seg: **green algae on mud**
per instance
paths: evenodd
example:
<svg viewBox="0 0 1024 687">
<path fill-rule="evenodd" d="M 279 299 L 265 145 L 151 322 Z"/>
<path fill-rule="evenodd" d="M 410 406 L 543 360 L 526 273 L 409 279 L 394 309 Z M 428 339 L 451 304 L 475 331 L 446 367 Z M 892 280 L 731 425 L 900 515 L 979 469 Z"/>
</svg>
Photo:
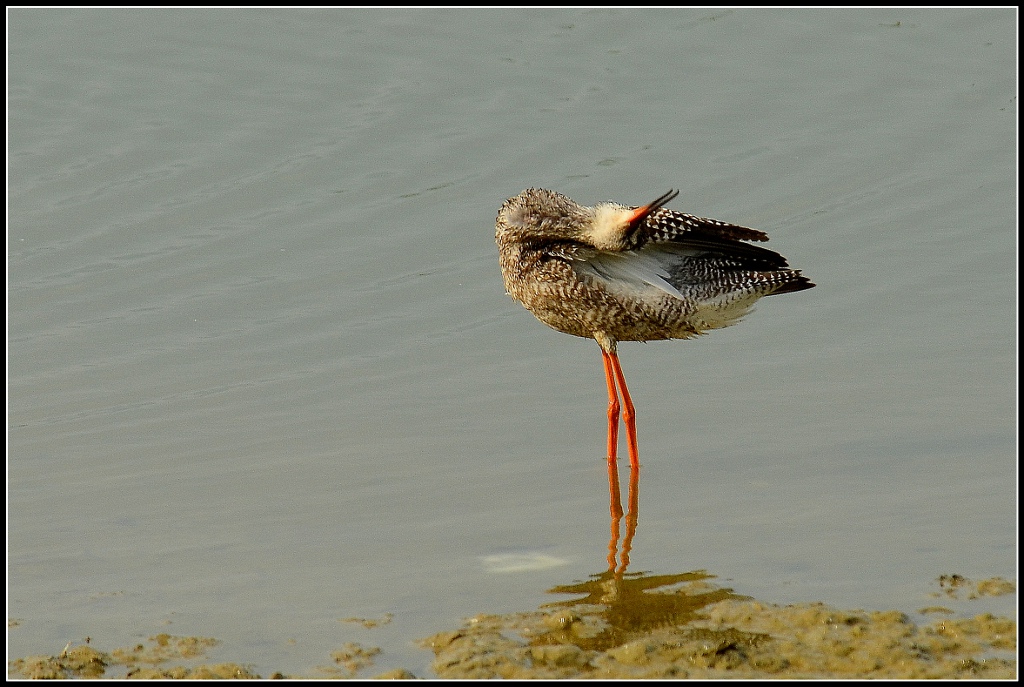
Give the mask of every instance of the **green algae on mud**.
<svg viewBox="0 0 1024 687">
<path fill-rule="evenodd" d="M 985 614 L 963 619 L 946 618 L 918 627 L 899 611 L 844 611 L 816 602 L 777 607 L 710 586 L 698 576 L 670 589 L 653 587 L 676 584 L 670 577 L 614 576 L 606 574 L 576 587 L 577 592 L 590 592 L 587 599 L 549 604 L 537 612 L 478 616 L 458 630 L 436 634 L 423 642 L 435 651 L 434 672 L 443 679 L 534 678 L 640 679 L 673 678 L 699 679 L 872 678 L 968 678 L 1011 679 L 1016 677 L 1016 621 Z M 624 602 L 635 609 L 637 596 L 644 596 L 642 615 L 615 608 Z M 1014 585 L 988 585 L 1009 594 Z"/>
<path fill-rule="evenodd" d="M 218 644 L 216 639 L 201 637 L 178 637 L 160 633 L 150 638 L 150 646 L 139 644 L 132 647 L 114 649 L 110 653 L 100 651 L 88 644 L 66 648 L 56 656 L 32 656 L 8 662 L 9 675 L 40 679 L 54 679 L 116 677 L 159 679 L 259 678 L 246 667 L 233 663 L 227 663 L 186 667 L 181 665 L 167 666 L 162 665 L 177 660 L 190 660 L 202 658 L 208 649 Z M 119 673 L 113 676 L 107 674 L 108 670 Z"/>
<path fill-rule="evenodd" d="M 926 678 L 1015 679 L 1016 621 L 988 614 L 957 618 L 947 607 L 930 607 L 920 612 L 946 616 L 918 626 L 900 611 L 840 610 L 818 602 L 779 606 L 757 601 L 709 583 L 712 575 L 699 571 L 672 575 L 607 572 L 580 583 L 552 588 L 551 593 L 576 595 L 575 599 L 546 604 L 536 611 L 475 617 L 462 628 L 437 633 L 421 643 L 434 651 L 433 672 L 442 679 L 621 678 L 759 679 L 815 678 Z M 8 676 L 35 678 L 160 678 L 167 679 L 260 678 L 250 665 L 231 662 L 211 664 L 199 663 L 220 642 L 211 638 L 158 634 L 146 643 L 105 652 L 88 643 L 66 648 L 55 656 L 34 656 L 8 661 Z M 382 649 L 350 642 L 331 652 L 332 666 L 312 668 L 315 677 L 351 678 L 369 670 Z M 958 601 L 1015 593 L 1015 583 L 998 578 L 976 582 L 958 574 L 937 579 L 940 592 L 933 594 Z M 383 679 L 415 679 L 412 672 L 399 668 L 374 676 Z M 381 622 L 349 617 L 341 620 L 370 628 L 392 621 L 390 613 Z M 275 671 L 270 678 L 287 677 Z"/>
</svg>

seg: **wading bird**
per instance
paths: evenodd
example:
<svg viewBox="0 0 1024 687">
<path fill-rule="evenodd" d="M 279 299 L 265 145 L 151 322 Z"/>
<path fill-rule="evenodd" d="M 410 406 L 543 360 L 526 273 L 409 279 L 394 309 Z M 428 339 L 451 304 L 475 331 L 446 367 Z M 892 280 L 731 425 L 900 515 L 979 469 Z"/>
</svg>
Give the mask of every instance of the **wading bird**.
<svg viewBox="0 0 1024 687">
<path fill-rule="evenodd" d="M 621 394 L 631 468 L 639 468 L 635 412 L 617 356 L 617 342 L 685 339 L 737 322 L 760 297 L 803 290 L 815 286 L 777 253 L 746 241 L 768 241 L 767 234 L 757 230 L 664 208 L 679 192 L 668 192 L 645 206 L 626 206 L 607 201 L 588 208 L 555 191 L 530 188 L 503 203 L 496 220 L 496 242 L 506 291 L 542 322 L 559 331 L 576 336 L 595 339 L 601 348 L 609 397 L 608 414 L 608 459 L 615 462 L 620 408 L 616 386 Z"/>
</svg>

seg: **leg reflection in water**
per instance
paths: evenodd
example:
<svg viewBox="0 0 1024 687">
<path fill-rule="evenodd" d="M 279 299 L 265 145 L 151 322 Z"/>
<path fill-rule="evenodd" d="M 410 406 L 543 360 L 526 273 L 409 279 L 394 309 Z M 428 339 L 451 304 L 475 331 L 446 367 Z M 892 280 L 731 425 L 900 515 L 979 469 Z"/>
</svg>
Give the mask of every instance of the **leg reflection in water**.
<svg viewBox="0 0 1024 687">
<path fill-rule="evenodd" d="M 628 509 L 625 514 L 626 525 L 624 537 L 622 541 L 621 556 L 619 556 L 619 536 L 623 511 L 621 501 L 617 462 L 614 458 L 610 457 L 608 461 L 609 492 L 610 496 L 611 534 L 608 550 L 608 572 L 620 580 L 629 565 L 629 556 L 638 521 L 638 497 L 639 465 L 631 464 L 628 491 Z"/>
</svg>

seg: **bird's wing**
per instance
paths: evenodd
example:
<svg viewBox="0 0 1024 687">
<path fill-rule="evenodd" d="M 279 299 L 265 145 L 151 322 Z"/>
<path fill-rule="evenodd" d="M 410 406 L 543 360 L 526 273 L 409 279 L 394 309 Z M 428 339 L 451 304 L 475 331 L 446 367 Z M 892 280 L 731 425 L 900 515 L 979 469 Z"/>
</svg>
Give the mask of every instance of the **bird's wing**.
<svg viewBox="0 0 1024 687">
<path fill-rule="evenodd" d="M 636 251 L 609 252 L 592 249 L 575 252 L 570 262 L 578 274 L 596 279 L 610 290 L 622 292 L 657 290 L 683 300 L 706 291 L 728 293 L 750 289 L 761 290 L 765 287 L 771 287 L 768 292 L 782 292 L 809 288 L 813 285 L 797 271 L 788 269 L 785 258 L 769 249 L 733 240 L 703 236 L 675 242 L 651 243 Z"/>
<path fill-rule="evenodd" d="M 652 246 L 638 251 L 609 252 L 594 249 L 576 252 L 571 263 L 577 274 L 591 277 L 603 283 L 612 290 L 633 290 L 653 287 L 677 298 L 684 298 L 679 290 L 670 283 L 668 266 L 660 258 L 663 254 Z"/>
<path fill-rule="evenodd" d="M 698 236 L 713 237 L 743 241 L 767 241 L 769 238 L 767 234 L 761 231 L 708 218 L 701 217 L 664 208 L 661 208 L 648 216 L 645 222 L 645 234 L 649 242 L 672 242 Z"/>
</svg>

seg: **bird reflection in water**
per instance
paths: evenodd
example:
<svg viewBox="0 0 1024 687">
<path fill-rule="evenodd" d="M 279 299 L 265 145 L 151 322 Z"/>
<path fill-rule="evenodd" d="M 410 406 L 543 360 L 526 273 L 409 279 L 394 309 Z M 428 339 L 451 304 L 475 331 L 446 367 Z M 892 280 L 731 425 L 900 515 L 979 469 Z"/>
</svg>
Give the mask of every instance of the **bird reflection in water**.
<svg viewBox="0 0 1024 687">
<path fill-rule="evenodd" d="M 556 616 L 555 631 L 535 636 L 531 644 L 571 643 L 585 650 L 604 651 L 661 628 L 684 626 L 696 619 L 702 608 L 719 601 L 747 598 L 735 594 L 732 589 L 716 587 L 704 581 L 716 577 L 702 570 L 673 574 L 653 575 L 643 572 L 627 573 L 633 541 L 637 531 L 639 508 L 639 468 L 630 468 L 626 511 L 622 507 L 616 461 L 608 461 L 611 522 L 606 571 L 593 575 L 587 581 L 553 587 L 547 593 L 583 595 L 578 598 L 543 605 L 541 609 L 564 609 Z M 748 642 L 758 639 L 754 635 L 728 630 L 722 633 L 696 629 L 689 634 L 710 641 L 709 646 L 732 647 L 737 642 Z"/>
</svg>

